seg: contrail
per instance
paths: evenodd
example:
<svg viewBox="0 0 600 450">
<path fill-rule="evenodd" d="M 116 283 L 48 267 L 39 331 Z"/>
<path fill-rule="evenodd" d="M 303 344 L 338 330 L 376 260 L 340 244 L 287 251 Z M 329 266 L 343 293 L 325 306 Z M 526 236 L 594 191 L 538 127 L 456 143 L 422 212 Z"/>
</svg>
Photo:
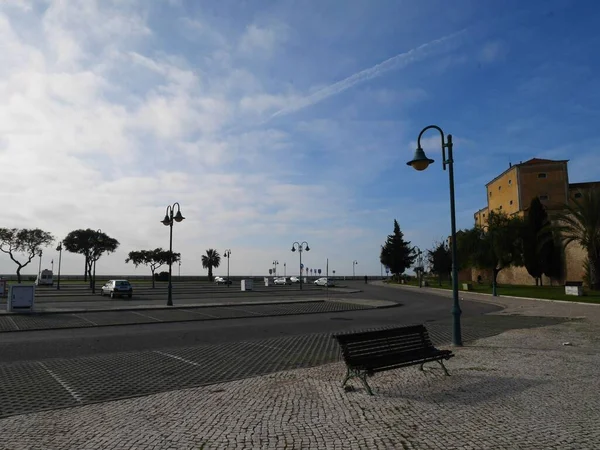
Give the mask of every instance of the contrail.
<svg viewBox="0 0 600 450">
<path fill-rule="evenodd" d="M 342 80 L 332 84 L 310 95 L 299 100 L 288 106 L 277 111 L 269 117 L 269 120 L 278 116 L 286 115 L 308 107 L 334 95 L 338 94 L 360 83 L 379 76 L 392 69 L 405 67 L 412 63 L 429 56 L 433 52 L 442 44 L 452 40 L 467 30 L 464 29 L 457 32 L 419 46 L 406 52 L 394 56 L 374 66 L 356 73 Z"/>
</svg>

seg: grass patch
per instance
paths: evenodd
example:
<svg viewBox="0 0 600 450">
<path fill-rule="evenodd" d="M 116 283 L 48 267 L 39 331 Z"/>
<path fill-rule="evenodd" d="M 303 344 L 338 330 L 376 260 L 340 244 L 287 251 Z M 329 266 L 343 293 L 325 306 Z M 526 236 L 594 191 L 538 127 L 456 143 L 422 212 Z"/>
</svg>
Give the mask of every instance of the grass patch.
<svg viewBox="0 0 600 450">
<path fill-rule="evenodd" d="M 585 289 L 582 297 L 566 295 L 564 286 L 541 286 L 519 285 L 497 285 L 497 292 L 499 296 L 510 296 L 532 298 L 569 301 L 574 301 L 592 303 L 600 303 L 600 291 L 593 291 Z M 488 284 L 482 284 L 472 283 L 472 290 L 468 292 L 492 294 L 492 286 Z M 437 280 L 427 280 L 429 283 L 429 287 L 452 290 L 452 285 L 447 281 L 443 281 L 440 286 Z M 414 286 L 418 286 L 417 280 L 410 280 L 405 284 Z M 462 286 L 463 282 L 459 282 L 459 290 L 463 291 Z"/>
</svg>

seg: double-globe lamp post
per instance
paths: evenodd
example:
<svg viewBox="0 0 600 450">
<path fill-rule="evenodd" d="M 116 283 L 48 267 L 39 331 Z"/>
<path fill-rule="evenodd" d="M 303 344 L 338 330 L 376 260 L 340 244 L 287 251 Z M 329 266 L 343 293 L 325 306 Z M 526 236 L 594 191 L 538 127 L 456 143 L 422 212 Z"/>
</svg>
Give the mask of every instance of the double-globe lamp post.
<svg viewBox="0 0 600 450">
<path fill-rule="evenodd" d="M 276 278 L 277 272 L 277 266 L 279 265 L 279 261 L 278 260 L 274 260 L 273 263 L 274 268 L 274 272 L 273 273 Z"/>
<path fill-rule="evenodd" d="M 58 273 L 57 282 L 57 290 L 60 290 L 60 279 L 61 267 L 62 247 L 62 241 L 57 247 L 56 249 L 59 253 Z"/>
<path fill-rule="evenodd" d="M 172 205 L 167 206 L 165 216 L 161 223 L 166 226 L 170 226 L 169 261 L 169 272 L 168 291 L 168 295 L 167 306 L 173 306 L 172 295 L 172 272 L 173 252 L 172 248 L 173 226 L 174 222 L 180 222 L 184 220 L 180 210 L 180 206 L 178 202 L 176 202 Z M 178 213 L 174 214 L 175 206 L 177 206 L 177 212 Z"/>
<path fill-rule="evenodd" d="M 226 281 L 227 287 L 229 287 L 231 283 L 230 282 L 230 259 L 231 251 L 230 249 L 226 249 L 223 256 L 227 258 L 227 283 Z"/>
<path fill-rule="evenodd" d="M 301 243 L 297 242 L 294 242 L 292 246 L 291 251 L 294 252 L 297 250 L 299 253 L 299 264 L 300 290 L 302 290 L 303 279 L 302 276 L 302 253 L 305 249 L 305 251 L 309 251 L 310 249 L 308 244 L 305 240 Z"/>
<path fill-rule="evenodd" d="M 456 235 L 455 201 L 453 161 L 453 152 L 452 135 L 448 134 L 447 139 L 445 139 L 443 130 L 439 127 L 435 125 L 431 125 L 424 128 L 418 136 L 417 147 L 413 159 L 406 164 L 419 171 L 424 170 L 435 161 L 428 158 L 422 148 L 420 143 L 422 135 L 430 129 L 435 129 L 440 133 L 441 137 L 442 157 L 443 171 L 448 165 L 449 177 L 450 205 L 451 225 L 451 245 L 452 267 L 452 282 L 453 304 L 452 312 L 453 316 L 453 330 L 452 343 L 456 346 L 462 346 L 461 327 L 460 322 L 461 310 L 459 305 L 458 286 L 457 254 Z M 446 149 L 449 151 L 446 160 Z"/>
</svg>

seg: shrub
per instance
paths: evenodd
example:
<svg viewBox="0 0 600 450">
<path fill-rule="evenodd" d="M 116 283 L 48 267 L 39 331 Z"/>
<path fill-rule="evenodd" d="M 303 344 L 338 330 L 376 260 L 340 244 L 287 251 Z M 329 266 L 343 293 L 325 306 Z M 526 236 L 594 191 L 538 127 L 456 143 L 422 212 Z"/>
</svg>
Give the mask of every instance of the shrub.
<svg viewBox="0 0 600 450">
<path fill-rule="evenodd" d="M 162 271 L 164 272 L 156 273 L 154 274 L 155 280 L 158 281 L 168 281 L 169 277 L 169 273 L 166 271 Z"/>
</svg>

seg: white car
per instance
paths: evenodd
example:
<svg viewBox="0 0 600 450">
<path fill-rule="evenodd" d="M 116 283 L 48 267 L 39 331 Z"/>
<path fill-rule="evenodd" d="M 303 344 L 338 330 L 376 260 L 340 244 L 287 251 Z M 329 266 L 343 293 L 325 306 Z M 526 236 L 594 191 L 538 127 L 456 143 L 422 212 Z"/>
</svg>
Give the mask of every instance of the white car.
<svg viewBox="0 0 600 450">
<path fill-rule="evenodd" d="M 314 284 L 320 286 L 334 286 L 333 281 L 328 279 L 327 277 L 323 277 L 314 281 Z"/>
<path fill-rule="evenodd" d="M 112 298 L 119 296 L 127 296 L 128 298 L 132 298 L 133 289 L 129 281 L 125 280 L 109 280 L 101 289 L 101 296 L 108 295 Z"/>
<path fill-rule="evenodd" d="M 284 285 L 291 284 L 291 283 L 288 279 L 284 277 L 282 277 L 274 279 L 274 284 L 279 285 Z"/>
<path fill-rule="evenodd" d="M 292 283 L 300 283 L 300 279 L 297 277 L 292 276 L 292 277 L 289 278 L 291 284 Z"/>
<path fill-rule="evenodd" d="M 229 279 L 224 278 L 219 276 L 218 276 L 214 278 L 214 280 L 216 284 L 232 284 L 232 281 Z"/>
</svg>

